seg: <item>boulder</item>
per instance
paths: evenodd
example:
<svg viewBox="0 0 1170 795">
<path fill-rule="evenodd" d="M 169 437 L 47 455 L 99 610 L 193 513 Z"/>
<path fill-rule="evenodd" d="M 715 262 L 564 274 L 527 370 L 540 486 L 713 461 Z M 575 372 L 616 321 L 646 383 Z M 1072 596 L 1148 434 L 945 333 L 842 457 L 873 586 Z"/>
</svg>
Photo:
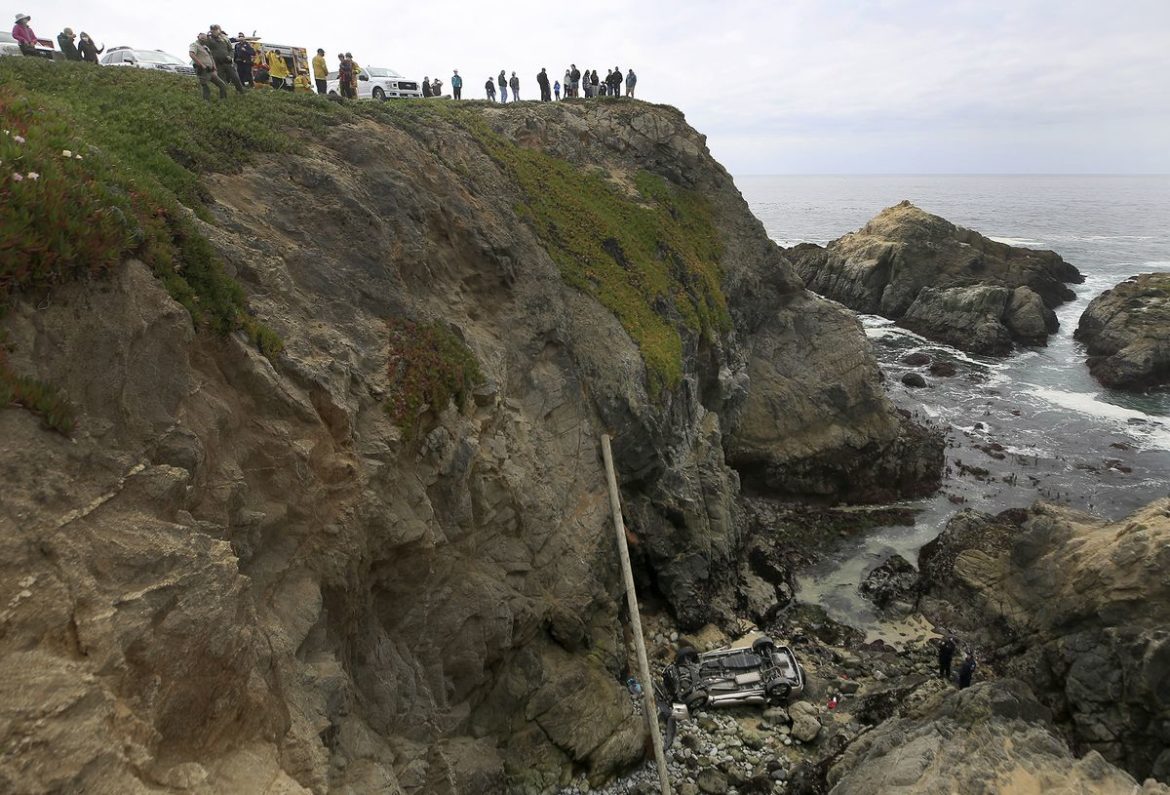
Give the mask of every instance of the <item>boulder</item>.
<svg viewBox="0 0 1170 795">
<path fill-rule="evenodd" d="M 918 582 L 918 571 L 900 555 L 893 554 L 867 574 L 859 586 L 859 592 L 880 608 L 885 608 L 896 600 L 914 602 Z"/>
<path fill-rule="evenodd" d="M 1081 316 L 1074 338 L 1084 343 L 1088 354 L 1087 364 L 1091 372 L 1104 386 L 1136 390 L 1170 385 L 1170 273 L 1148 273 L 1128 279 L 1093 299 Z"/>
<path fill-rule="evenodd" d="M 905 385 L 912 388 L 924 388 L 928 385 L 925 379 L 921 374 L 909 372 L 904 374 L 900 380 Z"/>
<path fill-rule="evenodd" d="M 822 726 L 817 716 L 818 710 L 814 705 L 806 701 L 797 701 L 789 706 L 789 713 L 792 721 L 791 730 L 792 737 L 803 742 L 813 742 L 821 732 Z"/>
<path fill-rule="evenodd" d="M 1093 751 L 1078 760 L 1050 724 L 1051 714 L 1024 683 L 1011 679 L 978 684 L 964 691 L 941 690 L 904 716 L 880 724 L 851 744 L 826 774 L 834 795 L 876 795 L 893 791 L 908 792 L 1057 792 L 1129 795 L 1139 791 L 1152 794 L 1170 792 L 1169 788 L 1149 783 L 1142 789 L 1131 776 L 1116 768 Z"/>
<path fill-rule="evenodd" d="M 1083 282 L 1081 274 L 1052 251 L 1038 251 L 999 243 L 925 212 L 906 201 L 883 211 L 860 230 L 833 241 L 825 248 L 805 243 L 787 252 L 808 288 L 860 312 L 880 314 L 929 337 L 975 353 L 1003 354 L 1010 350 L 1013 342 L 1041 346 L 1058 325 L 1052 309 L 1076 296 L 1066 284 Z M 991 293 L 977 288 L 996 288 Z"/>
</svg>

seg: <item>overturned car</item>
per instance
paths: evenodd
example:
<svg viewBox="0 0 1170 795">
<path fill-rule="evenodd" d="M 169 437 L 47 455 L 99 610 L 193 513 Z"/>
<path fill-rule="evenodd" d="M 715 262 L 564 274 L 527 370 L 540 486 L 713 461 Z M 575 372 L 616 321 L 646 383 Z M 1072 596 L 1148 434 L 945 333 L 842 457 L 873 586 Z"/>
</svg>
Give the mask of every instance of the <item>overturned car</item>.
<svg viewBox="0 0 1170 795">
<path fill-rule="evenodd" d="M 777 646 L 771 638 L 760 637 L 753 642 L 750 648 L 730 648 L 701 653 L 689 647 L 679 649 L 676 661 L 665 669 L 663 679 L 666 694 L 673 702 L 685 704 L 690 711 L 707 706 L 746 704 L 782 704 L 801 695 L 804 689 L 804 673 L 791 649 L 786 646 Z"/>
</svg>

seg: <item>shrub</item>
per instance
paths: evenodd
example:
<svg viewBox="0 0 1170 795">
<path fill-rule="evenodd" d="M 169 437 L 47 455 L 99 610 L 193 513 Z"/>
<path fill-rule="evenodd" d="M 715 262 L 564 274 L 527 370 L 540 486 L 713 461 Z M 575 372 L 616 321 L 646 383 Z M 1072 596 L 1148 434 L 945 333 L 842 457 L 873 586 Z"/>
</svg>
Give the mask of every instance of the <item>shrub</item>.
<svg viewBox="0 0 1170 795">
<path fill-rule="evenodd" d="M 397 318 L 386 321 L 389 334 L 388 372 L 390 383 L 390 392 L 385 404 L 386 410 L 395 424 L 402 428 L 407 439 L 413 439 L 422 428 L 425 419 L 439 414 L 452 399 L 462 409 L 473 389 L 484 380 L 475 356 L 453 332 L 440 323 L 423 323 Z"/>
</svg>

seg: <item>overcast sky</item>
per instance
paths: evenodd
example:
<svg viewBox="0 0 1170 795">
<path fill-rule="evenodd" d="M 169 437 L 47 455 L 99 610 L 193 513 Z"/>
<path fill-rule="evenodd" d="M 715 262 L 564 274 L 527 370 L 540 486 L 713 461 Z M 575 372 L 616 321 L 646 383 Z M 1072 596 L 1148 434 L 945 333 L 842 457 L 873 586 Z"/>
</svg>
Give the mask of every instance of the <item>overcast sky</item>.
<svg viewBox="0 0 1170 795">
<path fill-rule="evenodd" d="M 325 48 L 331 59 L 341 49 L 351 50 L 362 65 L 387 66 L 414 77 L 440 76 L 448 86 L 453 67 L 465 77 L 464 97 L 482 97 L 484 80 L 504 68 L 519 73 L 522 98 L 537 97 L 535 74 L 542 66 L 559 76 L 570 62 L 605 73 L 613 65 L 637 70 L 639 98 L 676 105 L 703 134 L 715 155 L 733 174 L 906 173 L 1170 173 L 1170 0 L 797 0 L 701 2 L 690 0 L 589 0 L 585 2 L 382 2 L 164 3 L 153 0 L 44 0 L 11 9 L 28 13 L 39 36 L 52 38 L 65 26 L 87 31 L 100 43 L 162 49 L 183 57 L 195 32 L 215 23 L 280 43 Z"/>
</svg>

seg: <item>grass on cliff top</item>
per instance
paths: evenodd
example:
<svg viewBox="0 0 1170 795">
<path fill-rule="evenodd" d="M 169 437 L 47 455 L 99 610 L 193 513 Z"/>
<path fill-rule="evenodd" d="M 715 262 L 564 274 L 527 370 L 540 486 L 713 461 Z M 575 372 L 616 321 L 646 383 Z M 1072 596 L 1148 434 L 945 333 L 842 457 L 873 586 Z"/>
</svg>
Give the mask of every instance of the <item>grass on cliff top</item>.
<svg viewBox="0 0 1170 795">
<path fill-rule="evenodd" d="M 593 296 L 614 313 L 640 349 L 646 366 L 651 395 L 678 384 L 682 376 L 683 331 L 706 337 L 729 329 L 731 324 L 721 284 L 721 244 L 706 197 L 675 186 L 658 176 L 642 170 L 632 175 L 633 190 L 618 185 L 599 169 L 585 169 L 540 151 L 517 145 L 491 130 L 481 111 L 465 103 L 434 102 L 430 103 L 389 103 L 374 111 L 401 127 L 434 129 L 438 121 L 450 122 L 472 133 L 487 152 L 514 180 L 524 196 L 516 210 L 535 230 L 559 268 L 564 281 Z M 635 108 L 625 101 L 613 99 L 612 103 Z"/>
<path fill-rule="evenodd" d="M 199 324 L 223 334 L 242 328 L 265 355 L 272 357 L 282 348 L 280 338 L 249 314 L 243 289 L 225 271 L 209 242 L 200 233 L 191 215 L 207 216 L 207 195 L 199 179 L 206 172 L 237 170 L 258 153 L 285 151 L 295 144 L 287 131 L 320 129 L 345 117 L 327 102 L 280 96 L 233 96 L 223 104 L 206 105 L 194 80 L 145 70 L 100 68 L 85 64 L 0 57 L 0 317 L 12 295 L 40 291 L 65 282 L 102 275 L 127 257 L 140 257 Z M 73 426 L 72 415 L 51 388 L 16 375 L 0 355 L 0 401 L 18 403 L 40 413 L 50 427 L 67 433 Z"/>
</svg>

